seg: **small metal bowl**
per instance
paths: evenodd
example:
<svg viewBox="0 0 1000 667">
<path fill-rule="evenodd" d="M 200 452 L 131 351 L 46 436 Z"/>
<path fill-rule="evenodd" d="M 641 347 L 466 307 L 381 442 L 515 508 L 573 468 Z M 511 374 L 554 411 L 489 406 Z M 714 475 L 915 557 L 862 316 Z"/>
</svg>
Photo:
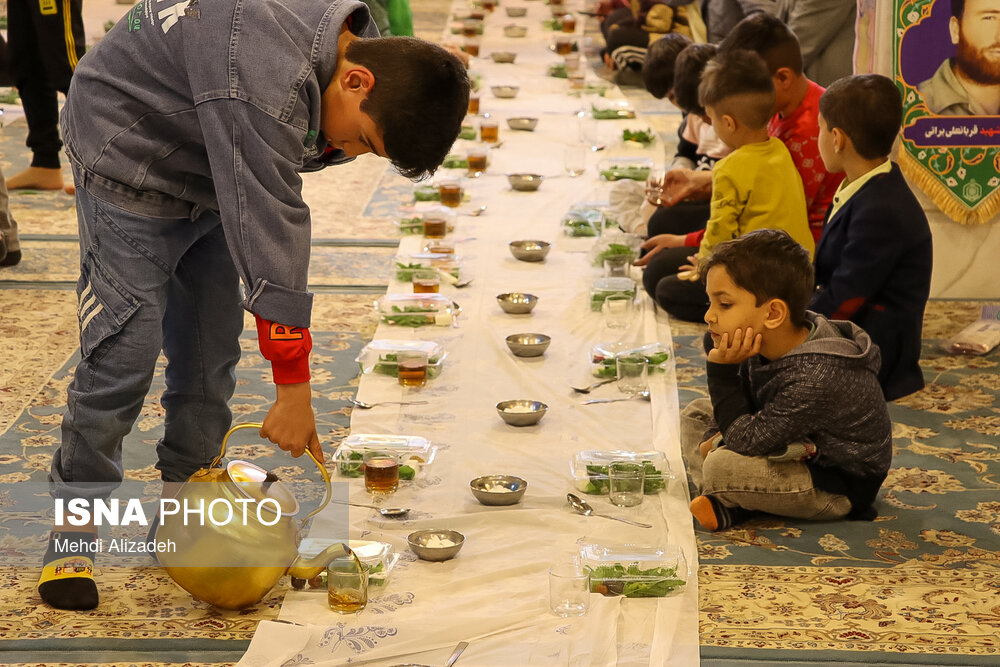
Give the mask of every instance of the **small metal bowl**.
<svg viewBox="0 0 1000 667">
<path fill-rule="evenodd" d="M 507 123 L 510 129 L 524 131 L 533 131 L 538 123 L 538 118 L 532 117 L 515 117 L 507 119 Z"/>
<path fill-rule="evenodd" d="M 504 36 L 511 38 L 522 38 L 527 34 L 527 29 L 525 26 L 515 25 L 509 25 L 504 27 Z"/>
<path fill-rule="evenodd" d="M 520 87 L 513 85 L 496 85 L 491 87 L 491 91 L 495 97 L 500 98 L 507 99 L 516 97 Z"/>
<path fill-rule="evenodd" d="M 464 544 L 465 536 L 458 531 L 438 529 L 427 529 L 416 531 L 408 535 L 407 539 L 409 547 L 421 560 L 437 562 L 449 560 L 459 552 Z M 433 536 L 448 539 L 456 543 L 452 546 L 446 547 L 429 547 L 425 544 Z"/>
<path fill-rule="evenodd" d="M 527 11 L 527 7 L 519 6 L 506 6 L 505 9 L 507 16 L 513 18 L 517 18 L 524 17 Z"/>
<path fill-rule="evenodd" d="M 504 312 L 510 314 L 526 314 L 531 312 L 538 302 L 538 297 L 531 294 L 514 292 L 501 294 L 496 297 L 499 305 Z"/>
<path fill-rule="evenodd" d="M 476 478 L 470 482 L 470 489 L 472 493 L 481 504 L 491 506 L 507 506 L 517 504 L 523 496 L 529 484 L 523 479 L 515 476 L 505 475 L 490 475 Z M 498 491 L 497 488 L 509 489 L 506 491 Z"/>
<path fill-rule="evenodd" d="M 497 52 L 492 52 L 491 55 L 492 60 L 496 63 L 514 63 L 517 55 L 515 52 L 507 51 L 499 51 Z"/>
<path fill-rule="evenodd" d="M 512 189 L 519 191 L 537 191 L 544 180 L 544 176 L 539 174 L 523 173 L 517 173 L 513 174 L 508 174 L 508 180 Z"/>
<path fill-rule="evenodd" d="M 547 405 L 538 401 L 530 400 L 507 400 L 496 404 L 497 411 L 502 420 L 509 425 L 519 427 L 535 425 L 543 418 L 547 410 Z"/>
<path fill-rule="evenodd" d="M 539 262 L 544 260 L 551 248 L 551 244 L 545 241 L 531 240 L 520 240 L 509 243 L 509 248 L 514 257 L 520 260 L 528 262 Z"/>
<path fill-rule="evenodd" d="M 515 356 L 522 357 L 537 357 L 543 355 L 551 342 L 550 336 L 542 334 L 532 333 L 523 333 L 521 334 L 514 334 L 507 336 L 505 340 L 509 349 Z"/>
</svg>

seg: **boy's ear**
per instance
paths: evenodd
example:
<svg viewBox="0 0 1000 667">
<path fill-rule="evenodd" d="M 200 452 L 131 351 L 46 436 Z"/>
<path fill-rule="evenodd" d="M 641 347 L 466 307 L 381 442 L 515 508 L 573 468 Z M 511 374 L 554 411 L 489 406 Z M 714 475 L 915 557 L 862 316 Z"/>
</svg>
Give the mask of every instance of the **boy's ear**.
<svg viewBox="0 0 1000 667">
<path fill-rule="evenodd" d="M 340 78 L 341 88 L 347 91 L 364 92 L 362 93 L 367 94 L 375 84 L 375 78 L 373 73 L 368 68 L 358 65 L 350 67 L 343 72 Z"/>
<path fill-rule="evenodd" d="M 832 129 L 830 132 L 832 137 L 834 150 L 838 153 L 842 153 L 848 148 L 853 146 L 851 140 L 841 128 L 837 127 Z"/>
<path fill-rule="evenodd" d="M 781 67 L 771 76 L 776 89 L 786 89 L 797 79 L 797 75 L 789 68 L 785 67 Z"/>
<path fill-rule="evenodd" d="M 730 132 L 735 132 L 738 127 L 738 123 L 734 116 L 727 114 L 723 114 L 722 120 L 726 127 Z"/>
<path fill-rule="evenodd" d="M 774 330 L 781 326 L 788 319 L 789 313 L 788 305 L 782 299 L 774 298 L 768 301 L 765 305 L 766 310 L 764 324 L 765 329 Z"/>
</svg>

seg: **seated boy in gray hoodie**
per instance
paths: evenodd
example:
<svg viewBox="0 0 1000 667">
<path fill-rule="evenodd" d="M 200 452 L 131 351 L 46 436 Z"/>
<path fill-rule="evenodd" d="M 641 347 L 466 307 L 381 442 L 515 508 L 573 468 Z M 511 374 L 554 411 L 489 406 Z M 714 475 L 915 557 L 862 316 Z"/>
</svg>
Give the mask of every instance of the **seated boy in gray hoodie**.
<svg viewBox="0 0 1000 667">
<path fill-rule="evenodd" d="M 813 268 L 807 251 L 783 231 L 764 229 L 719 245 L 701 267 L 711 305 L 705 317 L 714 347 L 708 351 L 707 373 L 711 403 L 701 398 L 688 405 L 682 413 L 681 443 L 691 476 L 700 494 L 690 504 L 692 514 L 706 530 L 724 530 L 758 512 L 803 519 L 830 520 L 845 518 L 872 519 L 877 515 L 872 505 L 892 461 L 891 423 L 878 380 L 880 353 L 865 331 L 850 322 L 829 320 L 806 310 L 812 291 Z"/>
</svg>

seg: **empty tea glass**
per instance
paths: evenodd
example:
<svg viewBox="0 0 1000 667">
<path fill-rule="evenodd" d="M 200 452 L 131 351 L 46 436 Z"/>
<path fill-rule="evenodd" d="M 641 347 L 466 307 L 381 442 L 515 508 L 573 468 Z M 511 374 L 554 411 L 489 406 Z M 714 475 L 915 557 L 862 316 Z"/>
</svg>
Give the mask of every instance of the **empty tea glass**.
<svg viewBox="0 0 1000 667">
<path fill-rule="evenodd" d="M 642 463 L 623 461 L 611 462 L 608 468 L 609 486 L 609 500 L 618 507 L 632 507 L 641 504 L 643 499 L 645 470 Z"/>
<path fill-rule="evenodd" d="M 628 327 L 632 320 L 633 306 L 633 297 L 628 295 L 616 294 L 611 294 L 605 298 L 601 308 L 604 318 L 605 325 L 612 329 L 623 329 Z"/>
<path fill-rule="evenodd" d="M 629 277 L 629 269 L 632 259 L 630 255 L 613 255 L 604 259 L 603 265 L 605 277 Z"/>
<path fill-rule="evenodd" d="M 570 145 L 565 147 L 564 152 L 564 168 L 567 174 L 571 177 L 578 177 L 585 173 L 586 169 L 587 147 L 583 145 Z"/>
<path fill-rule="evenodd" d="M 590 609 L 590 574 L 583 570 L 577 562 L 555 565 L 548 570 L 549 586 L 549 602 L 551 611 L 560 617 L 579 616 L 585 615 Z"/>
<path fill-rule="evenodd" d="M 630 396 L 634 396 L 646 390 L 648 385 L 648 360 L 642 355 L 625 355 L 616 358 L 617 383 L 619 390 Z"/>
</svg>

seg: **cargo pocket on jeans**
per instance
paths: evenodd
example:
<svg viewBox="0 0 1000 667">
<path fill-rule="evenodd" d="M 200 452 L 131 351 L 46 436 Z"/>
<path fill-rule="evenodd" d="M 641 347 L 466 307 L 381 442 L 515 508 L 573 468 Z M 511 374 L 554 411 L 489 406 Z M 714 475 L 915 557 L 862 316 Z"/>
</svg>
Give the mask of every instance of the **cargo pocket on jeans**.
<svg viewBox="0 0 1000 667">
<path fill-rule="evenodd" d="M 119 332 L 127 321 L 133 316 L 140 306 L 139 301 L 134 297 L 104 269 L 92 254 L 88 253 L 84 260 L 78 284 L 78 313 L 81 353 L 84 358 L 88 357 L 98 345 L 110 336 Z"/>
</svg>

